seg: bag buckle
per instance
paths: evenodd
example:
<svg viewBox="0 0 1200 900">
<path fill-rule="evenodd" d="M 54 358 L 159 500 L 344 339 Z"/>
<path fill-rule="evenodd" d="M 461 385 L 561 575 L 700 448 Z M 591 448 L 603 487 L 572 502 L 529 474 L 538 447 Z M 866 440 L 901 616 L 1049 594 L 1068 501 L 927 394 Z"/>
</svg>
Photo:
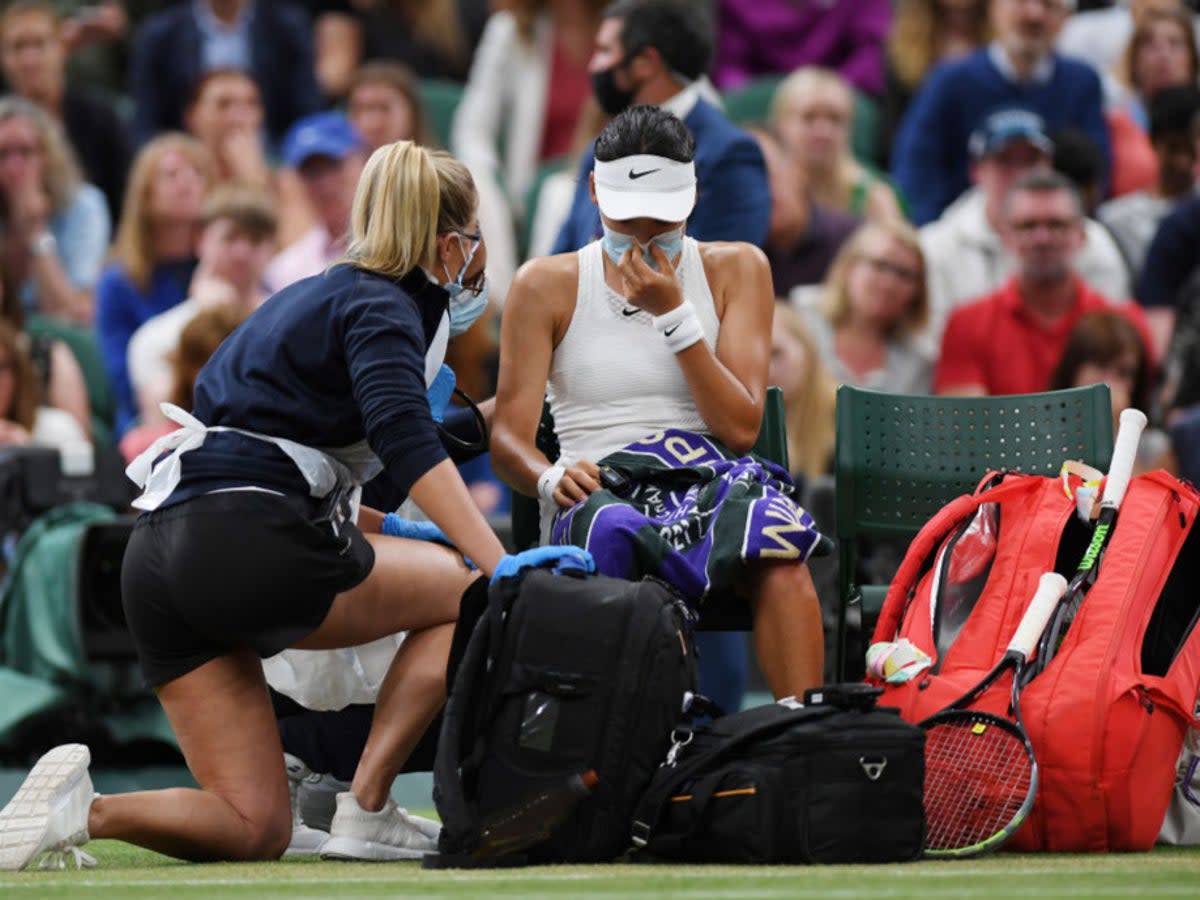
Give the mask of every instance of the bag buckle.
<svg viewBox="0 0 1200 900">
<path fill-rule="evenodd" d="M 685 730 L 682 737 L 678 729 L 673 729 L 671 733 L 671 738 L 672 744 L 668 751 L 664 765 L 668 767 L 674 767 L 677 763 L 677 757 L 680 751 L 693 741 L 694 733 L 690 730 Z"/>
<path fill-rule="evenodd" d="M 865 757 L 859 757 L 859 763 L 869 780 L 873 782 L 877 781 L 882 775 L 887 765 L 887 758 L 885 757 L 879 760 L 870 760 Z"/>
<path fill-rule="evenodd" d="M 633 844 L 636 848 L 641 849 L 647 845 L 650 835 L 651 830 L 649 825 L 643 822 L 635 820 L 632 824 L 631 833 L 631 839 Z"/>
</svg>

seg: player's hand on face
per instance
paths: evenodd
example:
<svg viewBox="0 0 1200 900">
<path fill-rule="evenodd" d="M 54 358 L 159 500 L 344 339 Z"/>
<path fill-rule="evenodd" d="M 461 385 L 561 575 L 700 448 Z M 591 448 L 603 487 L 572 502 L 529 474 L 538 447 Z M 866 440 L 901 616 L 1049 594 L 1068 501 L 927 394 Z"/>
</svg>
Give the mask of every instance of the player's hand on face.
<svg viewBox="0 0 1200 900">
<path fill-rule="evenodd" d="M 580 460 L 567 467 L 553 493 L 553 498 L 560 506 L 568 508 L 585 499 L 593 492 L 600 488 L 599 477 L 599 468 L 595 463 L 588 460 Z"/>
<path fill-rule="evenodd" d="M 649 246 L 649 251 L 658 266 L 657 271 L 648 264 L 639 245 L 635 241 L 622 257 L 617 268 L 623 280 L 623 294 L 630 304 L 638 307 L 653 316 L 662 315 L 683 303 L 682 290 L 670 260 L 660 246 L 652 241 Z"/>
</svg>

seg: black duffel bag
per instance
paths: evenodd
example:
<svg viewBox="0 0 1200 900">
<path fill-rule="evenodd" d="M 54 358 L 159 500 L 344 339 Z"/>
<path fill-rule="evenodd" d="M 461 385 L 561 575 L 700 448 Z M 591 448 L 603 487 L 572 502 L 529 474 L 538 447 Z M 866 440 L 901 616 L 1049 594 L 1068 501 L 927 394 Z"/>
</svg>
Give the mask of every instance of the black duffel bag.
<svg viewBox="0 0 1200 900">
<path fill-rule="evenodd" d="M 808 692 L 803 708 L 772 703 L 720 718 L 693 730 L 677 728 L 667 760 L 654 777 L 635 814 L 632 835 L 639 859 L 721 863 L 847 863 L 908 861 L 921 855 L 924 837 L 923 787 L 924 769 L 924 735 L 921 729 L 902 720 L 895 709 L 874 707 L 879 690 L 865 685 L 833 685 Z"/>
</svg>

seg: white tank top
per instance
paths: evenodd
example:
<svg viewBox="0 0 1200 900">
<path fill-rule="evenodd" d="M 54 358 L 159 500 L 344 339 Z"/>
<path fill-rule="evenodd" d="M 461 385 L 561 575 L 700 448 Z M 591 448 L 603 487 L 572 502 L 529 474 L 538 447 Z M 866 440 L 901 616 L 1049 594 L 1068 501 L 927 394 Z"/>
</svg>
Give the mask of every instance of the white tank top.
<svg viewBox="0 0 1200 900">
<path fill-rule="evenodd" d="M 547 392 L 564 464 L 586 458 L 594 462 L 632 442 L 672 427 L 702 433 L 709 430 L 696 408 L 683 372 L 647 313 L 632 306 L 605 282 L 602 243 L 596 240 L 578 251 L 579 274 L 576 304 L 568 329 L 553 354 Z M 696 240 L 685 237 L 676 273 L 686 299 L 695 307 L 707 344 L 716 352 L 719 322 Z"/>
</svg>

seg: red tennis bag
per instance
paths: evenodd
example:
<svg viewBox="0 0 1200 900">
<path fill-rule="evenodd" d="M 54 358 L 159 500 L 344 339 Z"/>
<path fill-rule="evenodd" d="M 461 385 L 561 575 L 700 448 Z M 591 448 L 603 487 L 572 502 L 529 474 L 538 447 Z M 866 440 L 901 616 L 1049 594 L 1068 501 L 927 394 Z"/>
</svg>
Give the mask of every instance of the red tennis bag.
<svg viewBox="0 0 1200 900">
<path fill-rule="evenodd" d="M 1200 500 L 1196 489 L 1158 470 L 1132 479 L 1095 581 L 1057 653 L 1022 692 L 1022 714 L 1039 764 L 1040 784 L 1034 809 L 1008 846 L 1020 850 L 1089 851 L 1147 850 L 1154 844 L 1171 795 L 1178 756 L 1188 723 L 1200 722 L 1197 693 L 1200 682 L 1200 529 L 1194 528 Z M 931 666 L 906 683 L 886 687 L 880 703 L 899 707 L 903 717 L 916 723 L 964 694 L 1001 658 L 1043 573 L 1054 570 L 1071 579 L 1091 537 L 1057 478 L 990 473 L 973 494 L 955 499 L 930 520 L 913 541 L 887 595 L 873 639 L 876 643 L 905 637 L 932 658 Z M 989 692 L 978 705 L 1004 715 L 1009 692 L 1003 687 Z"/>
</svg>

